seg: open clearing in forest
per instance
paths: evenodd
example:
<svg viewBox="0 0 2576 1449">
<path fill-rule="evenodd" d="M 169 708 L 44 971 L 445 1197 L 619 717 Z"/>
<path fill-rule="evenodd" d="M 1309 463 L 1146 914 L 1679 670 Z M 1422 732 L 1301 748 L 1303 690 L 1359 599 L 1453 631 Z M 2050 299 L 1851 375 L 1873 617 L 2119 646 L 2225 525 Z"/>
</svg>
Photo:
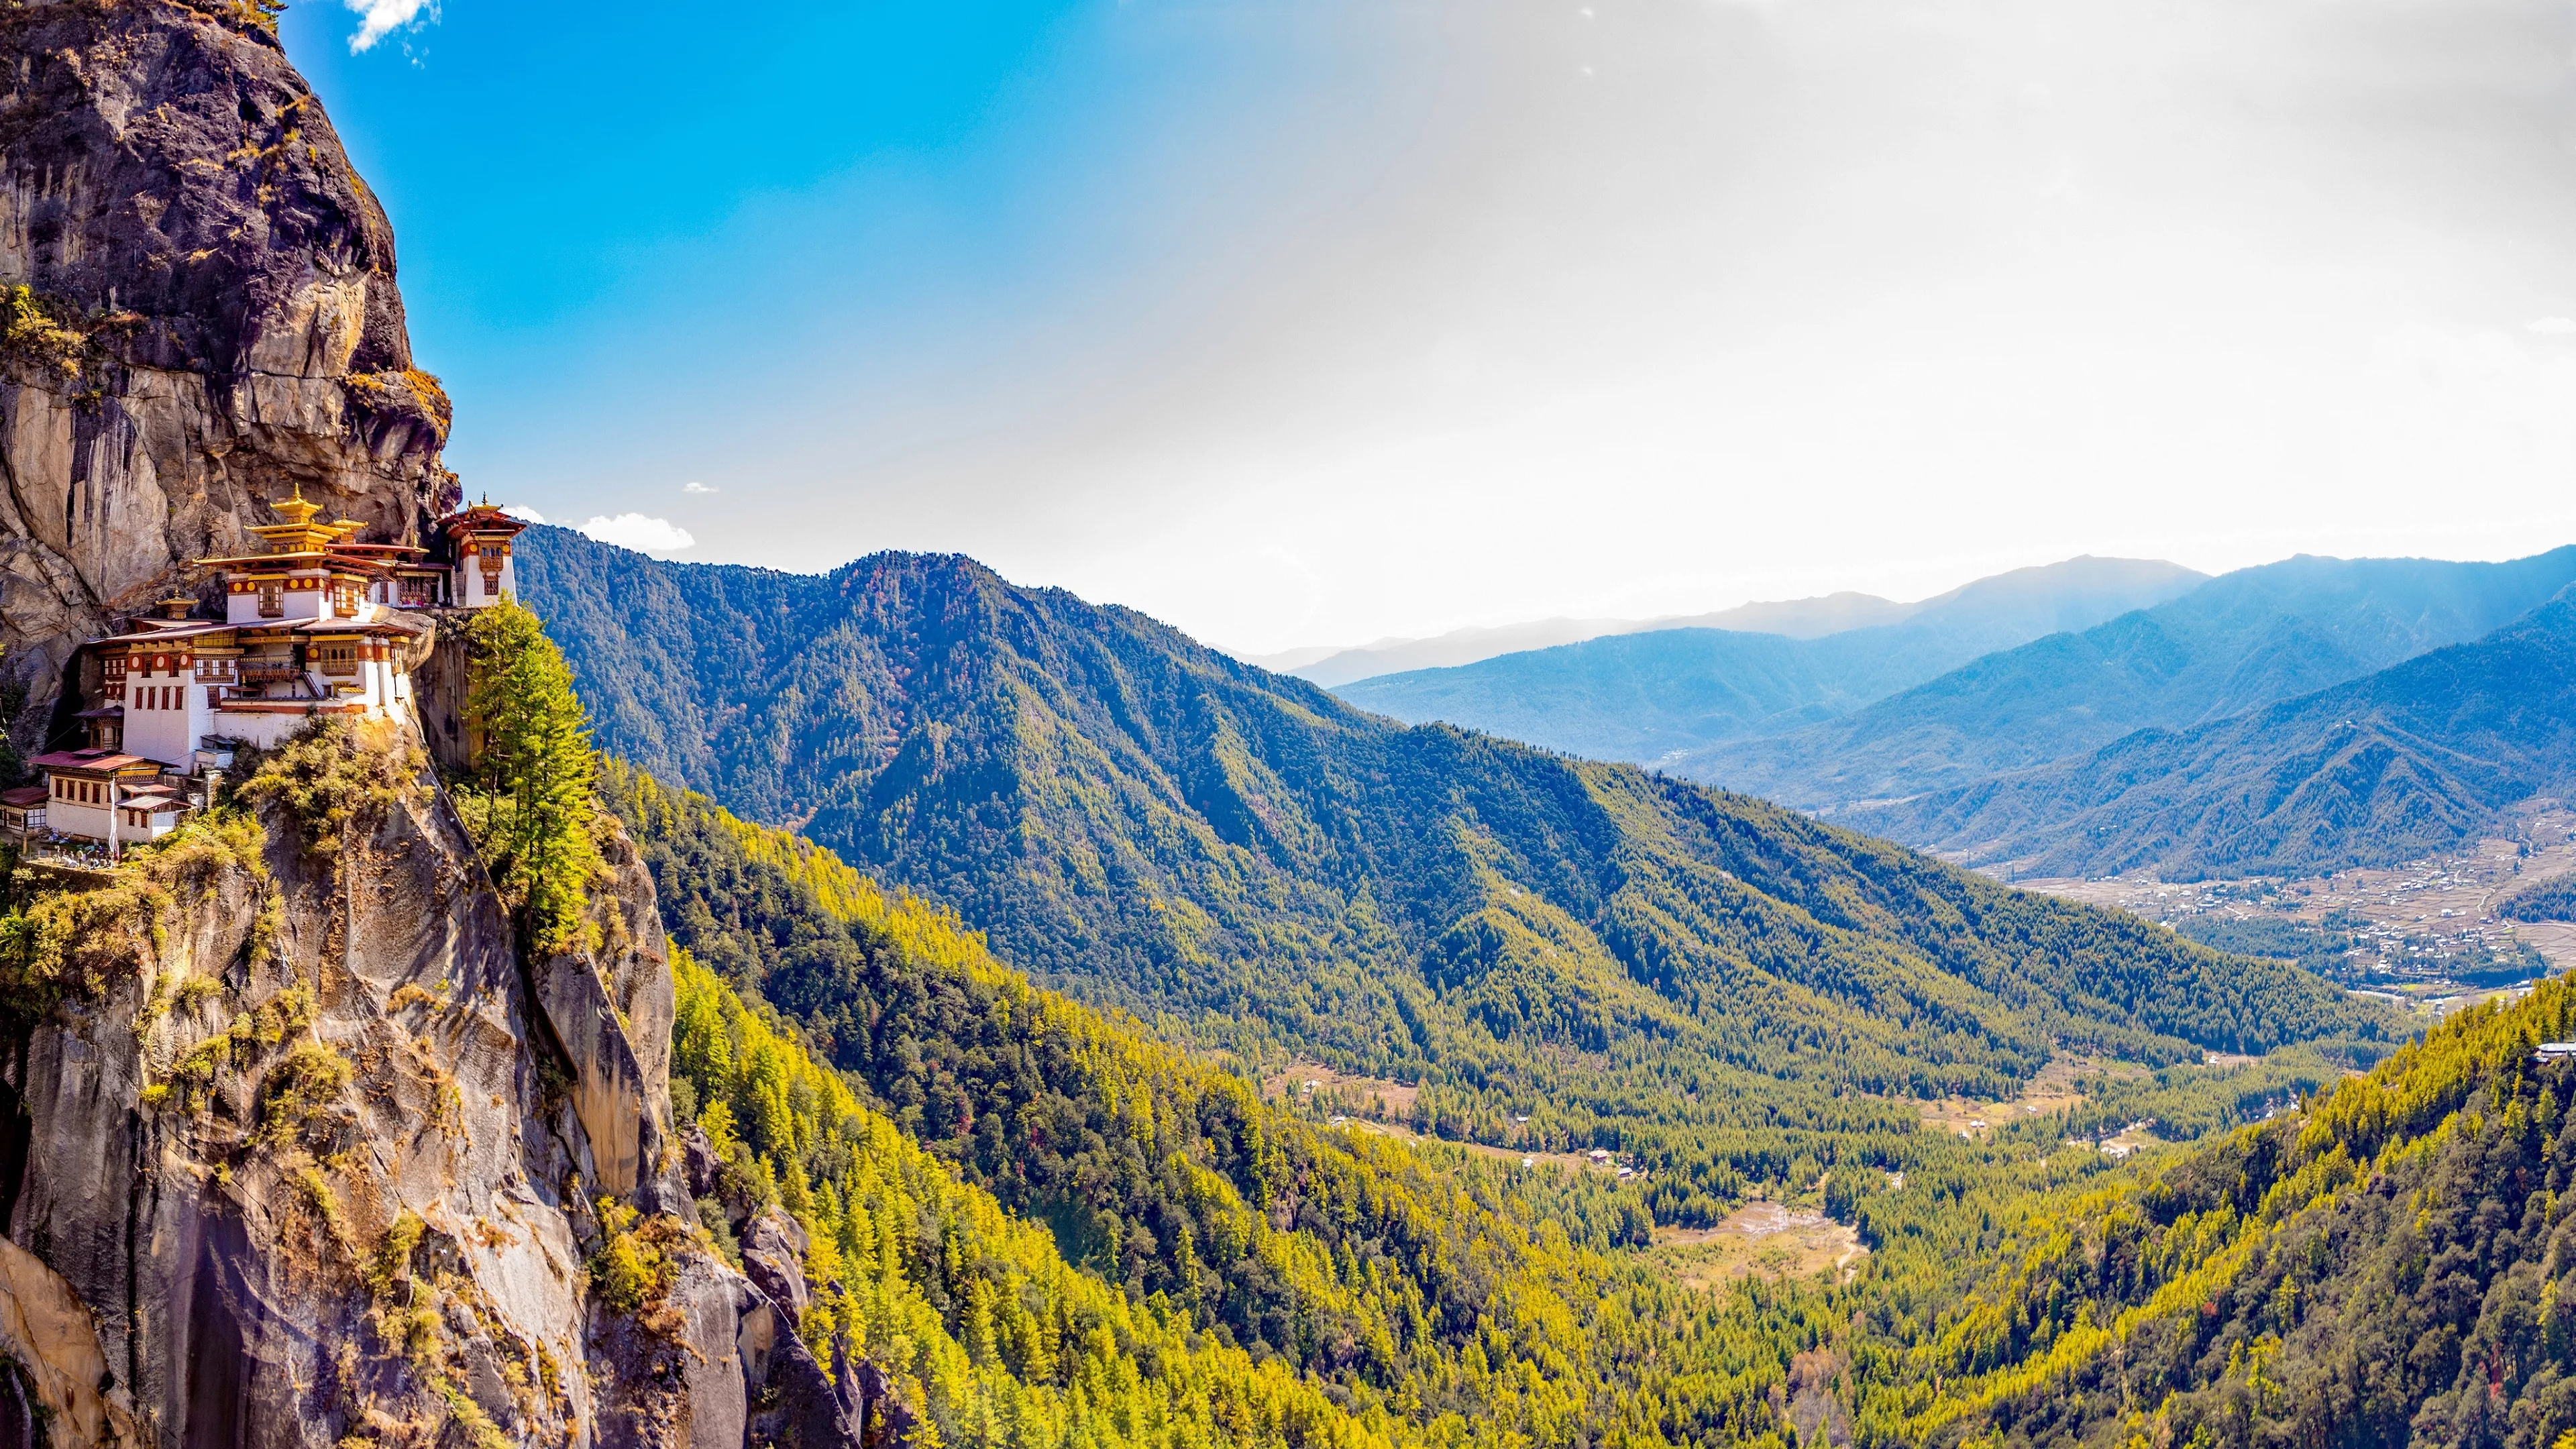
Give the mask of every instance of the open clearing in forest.
<svg viewBox="0 0 2576 1449">
<path fill-rule="evenodd" d="M 1350 1074 L 1316 1062 L 1300 1060 L 1264 1079 L 1261 1092 L 1266 1099 L 1339 1098 L 1350 1115 L 1381 1120 L 1409 1116 L 1419 1095 L 1419 1088 L 1391 1080 Z"/>
<path fill-rule="evenodd" d="M 1457 1139 L 1423 1137 L 1399 1120 L 1412 1110 L 1420 1089 L 1386 1079 L 1349 1074 L 1318 1063 L 1301 1060 L 1263 1079 L 1264 1098 L 1293 1103 L 1318 1102 L 1345 1119 L 1326 1126 L 1390 1137 L 1416 1147 L 1432 1141 L 1479 1156 L 1527 1166 L 1616 1174 L 1619 1162 L 1593 1159 L 1587 1153 L 1532 1150 Z"/>
<path fill-rule="evenodd" d="M 2084 1100 L 2074 1087 L 2077 1079 L 2100 1072 L 2116 1078 L 2148 1075 L 2148 1069 L 2137 1064 L 2060 1052 L 2016 1097 L 2000 1102 L 1982 1102 L 1956 1097 L 1921 1103 L 1923 1121 L 1930 1128 L 1970 1137 L 1983 1137 L 2015 1120 L 2065 1111 Z"/>
<path fill-rule="evenodd" d="M 1813 1210 L 1801 1210 L 1758 1200 L 1740 1209 L 1714 1228 L 1657 1228 L 1645 1258 L 1660 1271 L 1683 1286 L 1701 1290 L 1755 1275 L 1773 1281 L 1837 1271 L 1848 1282 L 1868 1252 L 1851 1226 L 1836 1222 Z"/>
</svg>

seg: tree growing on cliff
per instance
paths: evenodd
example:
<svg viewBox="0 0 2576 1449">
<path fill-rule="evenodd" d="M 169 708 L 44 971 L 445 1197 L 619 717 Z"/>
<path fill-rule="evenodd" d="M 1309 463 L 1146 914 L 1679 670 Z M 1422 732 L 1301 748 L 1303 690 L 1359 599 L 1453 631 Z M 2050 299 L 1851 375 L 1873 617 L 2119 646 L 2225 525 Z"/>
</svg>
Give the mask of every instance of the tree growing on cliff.
<svg viewBox="0 0 2576 1449">
<path fill-rule="evenodd" d="M 597 768 L 585 716 L 565 661 L 532 612 L 509 600 L 478 612 L 466 630 L 468 677 L 465 720 L 476 747 L 461 805 L 506 899 L 517 909 L 531 949 L 545 955 L 595 944 L 598 929 L 587 913 L 588 888 L 604 867 L 592 835 L 598 812 L 593 788 Z"/>
</svg>

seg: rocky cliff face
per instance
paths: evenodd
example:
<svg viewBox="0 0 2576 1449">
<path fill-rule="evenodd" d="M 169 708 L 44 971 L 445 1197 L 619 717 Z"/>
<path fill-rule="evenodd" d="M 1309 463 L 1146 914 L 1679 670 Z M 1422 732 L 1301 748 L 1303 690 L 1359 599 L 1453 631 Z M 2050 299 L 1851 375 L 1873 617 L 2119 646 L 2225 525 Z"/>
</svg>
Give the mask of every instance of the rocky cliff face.
<svg viewBox="0 0 2576 1449">
<path fill-rule="evenodd" d="M 673 984 L 649 879 L 622 837 L 606 841 L 598 951 L 529 961 L 417 742 L 386 727 L 298 741 L 225 810 L 111 874 L 62 873 L 0 931 L 0 1449 L 97 1444 L 165 1449 L 857 1444 L 877 1382 L 865 1365 L 822 1366 L 797 1337 L 803 1265 L 782 1227 L 733 1202 L 731 1228 L 764 1251 L 737 1270 L 713 1245 L 667 1111 Z M 238 551 L 291 488 L 388 541 L 414 541 L 456 490 L 438 460 L 449 412 L 435 380 L 412 368 L 389 228 L 254 0 L 18 0 L 0 8 L 0 724 L 21 748 L 39 743 L 74 647 L 183 583 L 188 559 Z"/>
<path fill-rule="evenodd" d="M 595 954 L 522 964 L 497 899 L 415 743 L 387 731 L 305 744 L 301 764 L 245 791 L 256 809 L 209 819 L 110 878 L 38 901 L 24 936 L 0 944 L 0 1010 L 11 1014 L 0 1101 L 0 1445 L 239 1446 L 856 1444 L 866 1377 L 825 1371 L 795 1337 L 805 1285 L 789 1232 L 739 1216 L 753 1277 L 727 1264 L 699 1223 L 684 1149 L 665 1129 L 672 982 L 648 880 L 621 839 L 612 843 L 613 884 L 599 896 L 607 943 Z"/>
<path fill-rule="evenodd" d="M 184 560 L 239 550 L 245 525 L 271 521 L 266 504 L 300 483 L 307 497 L 369 525 L 371 539 L 418 542 L 423 522 L 455 499 L 455 481 L 438 462 L 450 415 L 444 393 L 411 359 L 390 226 L 254 0 L 23 0 L 0 9 L 0 351 L 0 684 L 17 708 L 7 723 L 20 748 L 36 743 L 71 647 L 178 584 Z"/>
</svg>

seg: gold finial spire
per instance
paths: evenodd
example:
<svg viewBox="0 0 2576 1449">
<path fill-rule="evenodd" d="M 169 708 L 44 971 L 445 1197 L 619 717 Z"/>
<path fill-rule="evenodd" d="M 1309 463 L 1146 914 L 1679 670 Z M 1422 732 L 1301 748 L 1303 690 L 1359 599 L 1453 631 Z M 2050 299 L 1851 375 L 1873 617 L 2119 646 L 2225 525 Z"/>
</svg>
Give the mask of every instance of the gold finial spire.
<svg viewBox="0 0 2576 1449">
<path fill-rule="evenodd" d="M 314 523 L 317 516 L 325 512 L 324 506 L 303 499 L 300 479 L 297 479 L 290 500 L 271 503 L 272 510 L 281 521 L 274 525 L 252 527 L 248 531 L 268 542 L 273 553 L 311 552 L 324 548 L 339 536 L 333 525 Z"/>
</svg>

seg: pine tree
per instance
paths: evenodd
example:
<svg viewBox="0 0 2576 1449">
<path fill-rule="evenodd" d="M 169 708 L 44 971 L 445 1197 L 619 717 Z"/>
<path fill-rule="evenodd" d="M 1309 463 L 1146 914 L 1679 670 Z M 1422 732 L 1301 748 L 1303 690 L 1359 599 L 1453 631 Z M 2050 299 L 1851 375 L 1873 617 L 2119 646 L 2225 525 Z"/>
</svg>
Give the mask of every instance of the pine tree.
<svg viewBox="0 0 2576 1449">
<path fill-rule="evenodd" d="M 532 950 L 547 955 L 596 943 L 597 929 L 586 912 L 589 885 L 605 869 L 593 839 L 596 763 L 585 715 L 567 665 L 535 615 L 511 600 L 478 612 L 467 630 L 468 671 L 467 725 L 478 746 L 470 771 L 482 799 L 484 845 L 501 888 L 517 907 Z"/>
</svg>

